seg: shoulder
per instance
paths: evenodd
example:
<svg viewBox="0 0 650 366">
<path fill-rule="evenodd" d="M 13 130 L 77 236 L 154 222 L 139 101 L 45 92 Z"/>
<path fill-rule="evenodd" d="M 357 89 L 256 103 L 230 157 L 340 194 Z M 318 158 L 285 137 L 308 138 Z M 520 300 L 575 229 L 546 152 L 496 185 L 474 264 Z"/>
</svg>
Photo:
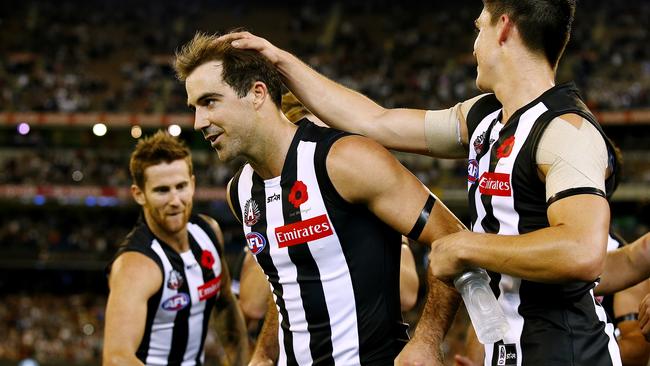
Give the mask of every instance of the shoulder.
<svg viewBox="0 0 650 366">
<path fill-rule="evenodd" d="M 375 141 L 366 137 L 357 135 L 346 135 L 334 141 L 327 157 L 327 165 L 328 171 L 343 171 L 352 172 L 369 169 L 376 170 L 376 167 L 370 163 L 392 163 L 397 161 L 392 154 L 384 147 Z"/>
<path fill-rule="evenodd" d="M 497 99 L 495 94 L 483 94 L 462 102 L 460 105 L 461 115 L 465 117 L 468 128 L 471 131 L 477 125 L 488 115 L 502 108 L 501 104 Z"/>
<path fill-rule="evenodd" d="M 399 183 L 402 173 L 409 173 L 388 150 L 375 141 L 365 137 L 356 135 L 346 135 L 334 142 L 328 155 L 326 161 L 327 172 L 336 190 L 348 203 L 362 203 L 368 198 L 383 190 L 386 186 Z"/>
<path fill-rule="evenodd" d="M 538 146 L 538 155 L 540 151 L 555 151 L 559 154 L 575 153 L 593 158 L 606 159 L 607 153 L 607 148 L 604 137 L 596 127 L 590 122 L 581 116 L 576 114 L 565 114 L 551 120 L 543 133 Z"/>
<path fill-rule="evenodd" d="M 151 295 L 161 286 L 163 278 L 162 270 L 156 262 L 151 258 L 139 252 L 132 251 L 124 253 L 117 258 L 113 264 L 109 282 L 112 288 L 117 284 L 126 284 L 134 289 L 148 291 Z"/>
<path fill-rule="evenodd" d="M 200 225 L 203 229 L 209 233 L 214 235 L 216 240 L 215 246 L 216 244 L 222 251 L 224 243 L 223 233 L 220 226 L 217 221 L 213 218 L 207 215 L 203 214 L 199 214 L 196 216 L 202 220 L 197 223 L 203 223 L 203 225 Z"/>
</svg>

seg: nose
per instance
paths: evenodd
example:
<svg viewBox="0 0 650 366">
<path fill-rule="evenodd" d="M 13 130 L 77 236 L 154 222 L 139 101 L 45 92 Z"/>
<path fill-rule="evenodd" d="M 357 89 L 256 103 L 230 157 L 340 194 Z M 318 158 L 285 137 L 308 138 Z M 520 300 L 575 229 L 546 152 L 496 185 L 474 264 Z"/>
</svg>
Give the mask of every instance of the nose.
<svg viewBox="0 0 650 366">
<path fill-rule="evenodd" d="M 203 109 L 197 106 L 195 113 L 194 126 L 195 131 L 199 131 L 203 129 L 208 126 L 210 124 L 207 118 L 207 114 L 203 112 Z"/>
<path fill-rule="evenodd" d="M 181 192 L 176 189 L 171 190 L 171 196 L 169 201 L 169 205 L 176 207 L 181 206 L 183 201 L 181 196 Z"/>
</svg>

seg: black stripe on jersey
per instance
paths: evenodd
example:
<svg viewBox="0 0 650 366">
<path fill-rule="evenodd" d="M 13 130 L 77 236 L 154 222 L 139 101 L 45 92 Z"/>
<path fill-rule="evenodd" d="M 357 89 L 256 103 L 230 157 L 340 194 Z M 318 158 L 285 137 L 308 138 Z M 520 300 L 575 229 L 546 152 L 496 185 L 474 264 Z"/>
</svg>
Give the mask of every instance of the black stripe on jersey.
<svg viewBox="0 0 650 366">
<path fill-rule="evenodd" d="M 182 363 L 184 354 L 187 347 L 189 332 L 189 319 L 191 306 L 186 306 L 186 307 L 178 311 L 174 320 L 174 324 L 172 336 L 172 340 L 169 352 L 168 365 L 179 365 Z M 184 278 L 187 278 L 187 274 L 185 273 L 184 262 L 178 253 L 177 253 L 167 245 L 161 242 L 161 245 L 171 264 L 173 269 L 183 274 Z M 183 293 L 190 294 L 188 283 L 188 281 L 183 281 L 182 286 L 178 289 L 178 293 Z"/>
<path fill-rule="evenodd" d="M 266 220 L 258 220 L 258 222 L 251 227 L 251 232 L 256 232 L 264 236 L 267 244 L 260 253 L 256 255 L 257 261 L 267 276 L 272 286 L 279 312 L 282 317 L 282 322 L 279 326 L 283 333 L 283 342 L 288 365 L 293 365 L 297 364 L 293 347 L 293 340 L 292 333 L 289 331 L 290 323 L 287 310 L 283 298 L 283 287 L 279 280 L 279 276 L 278 271 L 273 262 L 270 255 L 270 245 L 266 234 L 267 230 Z M 258 203 L 261 218 L 267 217 L 266 208 L 266 199 L 265 186 L 263 181 L 257 174 L 253 172 L 252 177 L 253 185 L 252 183 L 251 199 Z"/>
<path fill-rule="evenodd" d="M 136 353 L 136 357 L 141 361 L 146 364 L 146 360 L 148 353 L 153 324 L 162 295 L 162 287 L 165 283 L 161 283 L 161 287 L 153 296 L 148 299 L 147 304 L 147 314 L 146 318 L 145 327 L 142 339 Z M 163 281 L 165 277 L 163 271 L 161 270 Z M 162 269 L 162 263 L 161 266 Z"/>
<path fill-rule="evenodd" d="M 472 185 L 468 191 L 468 201 L 470 213 L 470 224 L 472 229 L 475 224 L 478 218 L 475 199 L 476 191 L 478 189 L 480 181 L 480 176 L 479 179 Z M 489 138 L 495 125 L 501 117 L 501 112 L 499 115 L 490 125 L 486 130 L 483 142 L 484 146 L 480 152 L 481 153 L 476 155 L 476 161 L 479 161 L 486 155 L 489 150 Z M 469 149 L 473 148 L 471 145 Z"/>
<path fill-rule="evenodd" d="M 233 215 L 235 215 L 237 222 L 242 223 L 243 218 L 241 210 L 241 207 L 238 194 L 238 186 L 243 167 L 237 171 L 237 172 L 232 179 L 230 185 L 230 201 L 232 206 L 232 210 L 234 210 Z"/>
<path fill-rule="evenodd" d="M 503 107 L 500 102 L 499 102 L 494 94 L 489 94 L 476 101 L 474 105 L 471 108 L 467 115 L 466 120 L 468 131 L 468 136 L 471 138 L 475 130 L 485 116 Z"/>
<path fill-rule="evenodd" d="M 201 339 L 197 355 L 195 360 L 197 365 L 201 365 L 201 358 L 209 324 L 210 319 L 210 315 L 216 301 L 216 297 L 214 296 L 206 300 L 205 307 L 203 312 L 202 333 Z M 202 257 L 202 252 L 203 250 L 192 235 L 189 235 L 190 243 L 190 249 L 194 257 L 200 261 Z M 213 242 L 215 248 L 220 256 L 222 256 L 218 249 L 218 245 L 216 245 L 216 237 L 213 230 L 202 226 L 207 224 L 203 219 L 199 218 L 197 222 Z M 199 265 L 202 270 L 203 283 L 206 283 L 215 278 L 214 270 L 210 268 L 204 268 L 199 262 Z M 222 273 L 226 269 L 222 268 Z"/>
<path fill-rule="evenodd" d="M 600 196 L 606 198 L 605 193 L 601 190 L 594 187 L 578 187 L 574 188 L 571 188 L 557 193 L 548 199 L 548 206 L 557 201 L 571 196 L 585 194 L 590 194 Z"/>
<path fill-rule="evenodd" d="M 490 148 L 490 163 L 488 171 L 492 173 L 495 172 L 499 159 L 497 155 L 498 148 L 502 145 L 507 138 L 514 136 L 518 126 L 519 116 L 517 116 L 516 119 L 510 118 L 506 126 L 503 127 L 499 134 L 499 138 L 494 142 Z M 481 222 L 482 226 L 487 233 L 498 233 L 500 229 L 500 222 L 494 215 L 494 210 L 492 204 L 493 195 L 481 195 L 481 200 L 484 206 L 486 213 Z M 488 144 L 490 135 L 486 135 L 486 140 Z M 513 197 L 517 191 L 511 190 Z"/>
<path fill-rule="evenodd" d="M 605 331 L 606 324 L 600 320 L 594 310 L 595 302 L 589 291 L 593 287 L 593 283 L 570 283 L 560 287 L 556 285 L 538 283 L 522 280 L 520 288 L 520 296 L 521 302 L 518 311 L 524 320 L 521 336 L 522 366 L 551 365 L 580 365 L 611 366 L 612 362 L 608 347 L 609 338 Z"/>
<path fill-rule="evenodd" d="M 359 343 L 359 356 L 361 365 L 391 365 L 404 345 L 395 338 L 403 339 L 403 332 L 400 326 L 402 319 L 399 301 L 399 268 L 401 251 L 400 247 L 401 235 L 382 222 L 363 205 L 351 204 L 344 200 L 336 190 L 328 175 L 326 164 L 327 156 L 333 144 L 341 138 L 350 134 L 332 130 L 318 142 L 314 155 L 314 165 L 318 182 L 327 212 L 337 232 L 350 273 L 356 306 Z M 361 234 L 365 238 L 372 237 L 378 240 L 366 239 L 360 241 L 358 236 L 365 228 L 372 228 L 372 233 Z M 374 267 L 370 270 L 358 262 L 359 258 L 365 258 Z M 349 242 L 355 245 L 344 245 Z M 376 311 L 380 306 L 382 311 Z"/>
<path fill-rule="evenodd" d="M 199 215 L 193 215 L 190 221 L 198 225 L 207 235 L 211 241 L 218 255 L 222 256 L 221 248 L 218 241 L 217 236 L 209 222 L 205 219 Z M 195 258 L 201 258 L 201 255 L 197 256 L 194 252 Z M 190 239 L 192 237 L 190 234 Z M 193 238 L 195 240 L 197 238 Z"/>
<path fill-rule="evenodd" d="M 306 242 L 287 247 L 289 257 L 293 263 L 300 263 L 300 266 L 296 266 L 297 274 L 297 280 L 300 290 L 300 294 L 305 312 L 308 330 L 310 334 L 310 348 L 313 364 L 318 365 L 334 365 L 331 326 L 319 269 Z M 300 222 L 302 218 L 300 208 L 295 208 L 289 200 L 290 191 L 297 179 L 297 145 L 302 139 L 294 138 L 284 165 L 281 181 L 287 183 L 282 185 L 282 212 L 285 225 Z M 306 125 L 301 125 L 301 130 L 305 129 Z M 296 135 L 300 134 L 300 130 Z"/>
</svg>

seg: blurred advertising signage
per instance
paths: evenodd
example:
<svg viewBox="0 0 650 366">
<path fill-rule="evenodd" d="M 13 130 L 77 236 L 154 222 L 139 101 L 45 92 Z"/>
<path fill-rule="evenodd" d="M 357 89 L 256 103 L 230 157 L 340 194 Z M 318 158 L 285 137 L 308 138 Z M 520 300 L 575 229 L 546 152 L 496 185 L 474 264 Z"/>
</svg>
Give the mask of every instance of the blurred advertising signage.
<svg viewBox="0 0 650 366">
<path fill-rule="evenodd" d="M 90 206 L 109 206 L 127 203 L 133 203 L 129 187 L 93 186 L 49 185 L 0 185 L 0 199 L 18 200 L 39 205 L 51 201 L 66 204 L 80 204 Z M 195 199 L 202 201 L 225 201 L 225 189 L 221 188 L 204 188 L 196 190 Z"/>
</svg>

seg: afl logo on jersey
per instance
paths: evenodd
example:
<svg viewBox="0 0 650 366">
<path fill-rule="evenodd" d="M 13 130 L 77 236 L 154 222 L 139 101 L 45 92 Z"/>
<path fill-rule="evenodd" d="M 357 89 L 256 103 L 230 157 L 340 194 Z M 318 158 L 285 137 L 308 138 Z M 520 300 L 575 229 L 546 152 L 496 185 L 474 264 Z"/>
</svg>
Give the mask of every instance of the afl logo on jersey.
<svg viewBox="0 0 650 366">
<path fill-rule="evenodd" d="M 246 235 L 247 244 L 252 254 L 256 255 L 262 251 L 266 245 L 266 240 L 262 234 L 255 232 L 251 232 Z"/>
<path fill-rule="evenodd" d="M 479 165 L 477 160 L 475 159 L 470 159 L 468 162 L 468 180 L 471 184 L 477 181 L 479 172 Z"/>
<path fill-rule="evenodd" d="M 168 278 L 169 276 L 167 283 L 167 287 L 172 290 L 176 290 L 180 288 L 183 284 L 184 280 L 182 275 L 181 273 L 177 271 L 172 269 L 169 273 Z"/>
<path fill-rule="evenodd" d="M 255 225 L 259 221 L 260 215 L 258 204 L 251 198 L 247 200 L 244 206 L 244 217 L 243 217 L 245 225 L 249 227 Z"/>
<path fill-rule="evenodd" d="M 163 302 L 161 307 L 165 310 L 170 311 L 177 311 L 181 310 L 187 306 L 190 302 L 190 298 L 188 294 L 184 293 L 179 293 L 169 298 Z"/>
</svg>

